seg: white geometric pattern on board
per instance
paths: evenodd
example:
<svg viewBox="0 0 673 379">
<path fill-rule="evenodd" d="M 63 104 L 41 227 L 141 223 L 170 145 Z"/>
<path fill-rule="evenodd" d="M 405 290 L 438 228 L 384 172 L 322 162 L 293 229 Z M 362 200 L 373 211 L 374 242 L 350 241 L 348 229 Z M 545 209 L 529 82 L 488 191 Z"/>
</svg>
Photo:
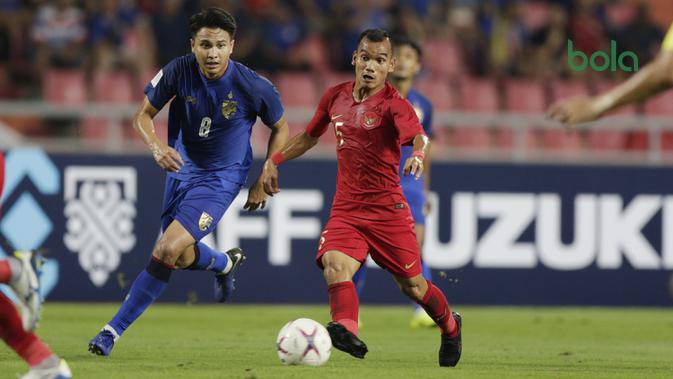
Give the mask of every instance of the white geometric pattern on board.
<svg viewBox="0 0 673 379">
<path fill-rule="evenodd" d="M 95 286 L 101 287 L 107 282 L 110 273 L 119 267 L 122 253 L 127 253 L 134 247 L 136 240 L 134 233 L 134 219 L 136 215 L 137 187 L 137 176 L 136 169 L 132 167 L 86 166 L 70 166 L 65 169 L 64 180 L 64 214 L 66 218 L 66 232 L 64 236 L 64 243 L 67 248 L 78 255 L 79 264 L 89 275 L 90 279 Z"/>
</svg>

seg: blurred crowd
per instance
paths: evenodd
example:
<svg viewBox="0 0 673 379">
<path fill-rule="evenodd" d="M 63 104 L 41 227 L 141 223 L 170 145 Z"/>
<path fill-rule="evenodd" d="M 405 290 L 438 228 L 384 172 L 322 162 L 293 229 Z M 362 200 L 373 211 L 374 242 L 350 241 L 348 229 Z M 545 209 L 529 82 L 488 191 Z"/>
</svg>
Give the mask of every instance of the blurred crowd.
<svg viewBox="0 0 673 379">
<path fill-rule="evenodd" d="M 586 52 L 609 49 L 609 40 L 616 40 L 620 51 L 634 51 L 644 65 L 656 52 L 664 32 L 663 25 L 653 22 L 649 6 L 654 1 L 584 0 L 220 0 L 0 0 L 0 95 L 4 98 L 35 98 L 40 96 L 43 76 L 50 69 L 80 69 L 86 74 L 88 84 L 99 71 L 125 70 L 134 81 L 145 80 L 144 72 L 152 72 L 189 49 L 188 16 L 203 7 L 220 6 L 235 14 L 239 27 L 234 57 L 255 69 L 271 74 L 280 71 L 350 71 L 350 54 L 354 49 L 359 31 L 369 27 L 379 27 L 409 35 L 428 44 L 430 65 L 446 67 L 440 73 L 482 76 L 502 76 L 542 77 L 569 74 L 566 62 L 566 41 L 572 38 L 576 49 Z"/>
<path fill-rule="evenodd" d="M 610 53 L 610 41 L 617 41 L 617 52 L 633 51 L 642 67 L 656 54 L 668 25 L 673 19 L 673 0 L 231 0 L 0 0 L 0 99 L 44 100 L 49 103 L 83 104 L 89 101 L 127 103 L 140 100 L 144 87 L 159 69 L 173 58 L 189 52 L 188 17 L 203 7 L 219 6 L 233 13 L 239 26 L 233 58 L 272 78 L 289 107 L 312 107 L 326 86 L 351 78 L 350 60 L 359 34 L 365 28 L 379 27 L 417 39 L 424 47 L 423 70 L 417 85 L 432 101 L 437 110 L 462 110 L 487 113 L 506 111 L 521 113 L 542 113 L 554 99 L 575 94 L 592 94 L 628 76 L 625 72 L 572 71 L 567 64 L 567 42 L 572 39 L 575 50 L 589 54 L 600 50 Z M 76 133 L 87 138 L 106 138 L 100 131 L 101 120 L 59 123 L 53 128 L 50 120 L 1 117 L 0 121 L 27 135 L 59 135 Z M 512 146 L 511 133 L 503 139 L 491 129 L 483 132 L 471 127 L 462 135 L 458 126 L 446 124 L 446 140 L 458 146 L 474 145 L 483 148 Z M 670 98 L 648 107 L 636 107 L 628 112 L 671 115 Z M 585 146 L 587 138 L 574 138 L 567 144 L 562 137 L 552 135 L 547 142 L 532 142 L 533 146 Z M 609 148 L 630 149 L 632 139 L 623 135 Z M 607 140 L 599 135 L 598 142 Z"/>
</svg>

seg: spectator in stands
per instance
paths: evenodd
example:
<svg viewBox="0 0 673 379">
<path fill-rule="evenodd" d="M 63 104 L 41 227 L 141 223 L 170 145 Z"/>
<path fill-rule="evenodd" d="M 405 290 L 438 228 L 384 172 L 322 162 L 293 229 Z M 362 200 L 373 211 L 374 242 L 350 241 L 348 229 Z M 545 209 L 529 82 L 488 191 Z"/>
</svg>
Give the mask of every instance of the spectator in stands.
<svg viewBox="0 0 673 379">
<path fill-rule="evenodd" d="M 260 19 L 261 35 L 256 48 L 248 63 L 255 69 L 270 72 L 281 70 L 307 70 L 311 67 L 301 54 L 296 53 L 296 49 L 299 47 L 306 35 L 306 28 L 303 19 L 297 16 L 297 9 L 293 9 L 285 2 L 276 2 L 273 7 L 263 8 L 258 11 Z"/>
<path fill-rule="evenodd" d="M 529 39 L 531 57 L 530 62 L 531 65 L 527 71 L 530 75 L 538 77 L 547 77 L 553 75 L 557 75 L 565 70 L 565 56 L 567 47 L 568 31 L 568 16 L 565 9 L 560 5 L 549 5 L 549 16 L 545 23 L 538 29 L 531 31 Z"/>
<path fill-rule="evenodd" d="M 36 46 L 35 52 L 36 72 L 40 74 L 45 72 L 48 67 L 69 68 L 82 68 L 85 57 L 85 52 L 83 48 L 86 38 L 86 31 L 83 11 L 76 6 L 73 0 L 52 0 L 46 2 L 38 8 L 32 30 L 32 38 Z"/>
<path fill-rule="evenodd" d="M 157 13 L 152 16 L 151 23 L 156 45 L 162 48 L 156 50 L 156 62 L 159 67 L 163 67 L 170 61 L 177 56 L 185 55 L 188 51 L 189 41 L 188 35 L 183 32 L 188 29 L 188 15 L 194 13 L 185 2 L 184 0 L 166 0 L 161 2 Z"/>
<path fill-rule="evenodd" d="M 673 25 L 672 23 L 657 56 L 653 61 L 643 67 L 628 79 L 615 87 L 591 97 L 581 96 L 573 97 L 559 101 L 550 107 L 548 114 L 550 118 L 568 126 L 572 126 L 597 120 L 610 111 L 632 104 L 640 103 L 663 91 L 673 88 Z"/>
<path fill-rule="evenodd" d="M 126 70 L 137 88 L 142 88 L 141 72 L 153 70 L 152 39 L 148 23 L 139 15 L 132 1 L 126 0 L 102 0 L 98 2 L 90 3 L 92 7 L 88 25 L 88 36 L 91 58 L 89 68 L 87 72 L 89 79 L 86 83 L 93 83 L 96 72 L 103 71 Z"/>
<path fill-rule="evenodd" d="M 639 63 L 643 65 L 652 60 L 658 52 L 663 35 L 662 31 L 654 24 L 650 17 L 647 5 L 643 3 L 638 6 L 628 4 L 634 8 L 630 9 L 633 13 L 627 24 L 620 28 L 608 28 L 608 39 L 619 40 L 618 51 L 633 51 L 639 59 Z"/>
<path fill-rule="evenodd" d="M 478 27 L 476 10 L 470 7 L 459 7 L 451 10 L 449 18 L 452 27 L 456 36 L 460 36 L 457 40 L 465 67 L 472 76 L 482 76 L 487 74 L 488 70 L 488 43 L 482 32 L 483 29 Z"/>
</svg>

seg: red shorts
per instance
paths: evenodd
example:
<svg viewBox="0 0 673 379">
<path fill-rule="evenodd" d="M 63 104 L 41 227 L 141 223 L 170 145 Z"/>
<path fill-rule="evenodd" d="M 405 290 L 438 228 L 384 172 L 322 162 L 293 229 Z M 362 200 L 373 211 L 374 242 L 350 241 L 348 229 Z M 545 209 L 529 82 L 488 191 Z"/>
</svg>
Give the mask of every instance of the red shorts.
<svg viewBox="0 0 673 379">
<path fill-rule="evenodd" d="M 2 199 L 5 171 L 5 165 L 4 156 L 2 152 L 0 152 L 0 199 Z M 1 208 L 0 209 L 0 218 L 2 217 Z"/>
<path fill-rule="evenodd" d="M 321 235 L 316 261 L 319 267 L 323 269 L 321 258 L 325 252 L 333 250 L 339 251 L 363 263 L 369 254 L 380 267 L 399 277 L 410 278 L 421 274 L 421 260 L 412 217 L 407 205 L 405 203 L 403 209 L 396 208 L 392 205 L 387 208 L 385 217 L 375 219 L 365 218 L 374 214 L 378 216 L 382 215 L 380 205 L 372 212 L 369 206 L 353 207 L 347 212 L 333 209 L 328 222 Z"/>
</svg>

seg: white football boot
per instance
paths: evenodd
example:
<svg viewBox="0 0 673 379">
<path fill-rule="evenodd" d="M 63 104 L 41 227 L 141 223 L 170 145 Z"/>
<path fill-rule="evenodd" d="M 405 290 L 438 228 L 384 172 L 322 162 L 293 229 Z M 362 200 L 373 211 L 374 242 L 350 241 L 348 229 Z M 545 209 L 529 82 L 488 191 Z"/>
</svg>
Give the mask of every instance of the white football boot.
<svg viewBox="0 0 673 379">
<path fill-rule="evenodd" d="M 23 326 L 25 330 L 30 331 L 36 329 L 40 318 L 41 306 L 41 302 L 39 292 L 39 282 L 35 267 L 33 265 L 33 252 L 29 251 L 17 251 L 14 255 L 21 263 L 21 271 L 17 279 L 13 281 L 9 284 L 21 302 L 22 313 L 21 311 Z"/>
<path fill-rule="evenodd" d="M 64 359 L 61 359 L 59 365 L 55 367 L 49 368 L 33 368 L 20 379 L 72 379 L 72 373 L 68 365 Z"/>
</svg>

